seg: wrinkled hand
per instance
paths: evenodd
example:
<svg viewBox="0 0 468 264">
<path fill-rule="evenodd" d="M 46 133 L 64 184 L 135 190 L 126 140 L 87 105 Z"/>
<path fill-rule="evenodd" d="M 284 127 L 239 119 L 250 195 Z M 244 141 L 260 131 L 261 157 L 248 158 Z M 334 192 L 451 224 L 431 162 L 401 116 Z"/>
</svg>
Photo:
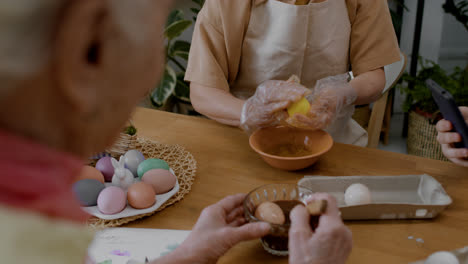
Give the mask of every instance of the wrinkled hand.
<svg viewBox="0 0 468 264">
<path fill-rule="evenodd" d="M 255 94 L 244 103 L 241 118 L 241 128 L 245 130 L 249 134 L 259 128 L 279 125 L 281 121 L 287 118 L 287 114 L 284 110 L 291 104 L 299 100 L 311 91 L 303 86 L 293 81 L 283 81 L 271 80 L 263 83 L 258 87 Z"/>
<path fill-rule="evenodd" d="M 446 120 L 442 120 L 437 123 L 436 128 L 438 132 L 437 140 L 441 144 L 443 153 L 449 160 L 456 164 L 463 166 L 468 167 L 468 148 L 454 148 L 454 143 L 462 141 L 461 135 L 455 132 L 451 132 L 453 128 L 452 123 Z M 460 111 L 468 125 L 468 107 L 460 107 Z"/>
<path fill-rule="evenodd" d="M 310 198 L 314 200 L 326 199 L 328 203 L 327 212 L 320 217 L 318 226 L 314 233 L 310 226 L 310 217 L 305 206 L 296 206 L 290 214 L 291 222 L 291 227 L 289 231 L 289 264 L 341 264 L 345 263 L 352 249 L 352 237 L 351 232 L 343 223 L 340 216 L 336 200 L 331 196 L 327 194 L 315 194 Z"/>
<path fill-rule="evenodd" d="M 289 125 L 305 129 L 311 129 L 313 130 L 324 129 L 335 120 L 344 115 L 352 115 L 352 113 L 348 113 L 345 108 L 352 105 L 355 101 L 357 97 L 357 94 L 353 87 L 348 82 L 348 74 L 341 74 L 343 75 L 331 76 L 317 81 L 314 91 L 310 96 L 307 96 L 308 101 L 311 103 L 311 107 L 307 115 L 300 114 L 296 114 L 286 120 Z"/>
<path fill-rule="evenodd" d="M 189 263 L 214 263 L 230 249 L 235 245 L 240 242 L 259 238 L 266 235 L 270 232 L 270 225 L 264 222 L 252 223 L 246 223 L 244 216 L 242 204 L 246 194 L 239 194 L 231 196 L 225 198 L 219 202 L 204 209 L 189 236 L 173 253 L 186 255 Z"/>
</svg>

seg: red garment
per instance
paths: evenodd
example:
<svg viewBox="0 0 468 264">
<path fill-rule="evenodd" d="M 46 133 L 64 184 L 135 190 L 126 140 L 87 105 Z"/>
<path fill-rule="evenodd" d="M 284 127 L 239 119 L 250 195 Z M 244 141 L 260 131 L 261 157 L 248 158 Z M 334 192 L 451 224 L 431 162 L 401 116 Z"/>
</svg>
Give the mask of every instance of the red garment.
<svg viewBox="0 0 468 264">
<path fill-rule="evenodd" d="M 73 192 L 72 187 L 73 181 L 77 176 L 83 166 L 83 162 L 79 159 L 74 157 L 69 154 L 60 152 L 26 139 L 18 137 L 0 130 L 0 204 L 10 207 L 32 211 L 54 218 L 76 222 L 84 223 L 89 216 L 81 209 L 78 201 Z"/>
</svg>

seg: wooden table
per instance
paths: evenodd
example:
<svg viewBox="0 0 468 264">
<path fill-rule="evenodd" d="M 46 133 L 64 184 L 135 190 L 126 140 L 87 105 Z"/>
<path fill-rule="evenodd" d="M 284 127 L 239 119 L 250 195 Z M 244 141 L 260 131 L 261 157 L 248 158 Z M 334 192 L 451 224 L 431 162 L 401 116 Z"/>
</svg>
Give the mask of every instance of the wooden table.
<svg viewBox="0 0 468 264">
<path fill-rule="evenodd" d="M 258 155 L 250 149 L 247 136 L 239 129 L 221 125 L 209 120 L 146 109 L 138 109 L 134 116 L 134 123 L 138 129 L 139 136 L 150 138 L 168 144 L 178 144 L 183 146 L 194 155 L 198 163 L 198 171 L 191 192 L 180 202 L 151 217 L 129 224 L 128 227 L 190 230 L 202 209 L 228 195 L 242 192 L 246 193 L 258 186 L 269 183 L 286 182 L 295 183 L 305 175 L 323 175 L 332 176 L 355 175 L 397 175 L 426 173 L 436 178 L 444 187 L 453 200 L 453 204 L 435 220 L 423 220 L 368 221 L 346 222 L 353 232 L 354 246 L 353 251 L 348 263 L 406 263 L 421 259 L 435 251 L 456 249 L 468 245 L 468 169 L 449 163 L 383 151 L 340 144 L 335 144 L 331 151 L 322 157 L 314 167 L 298 172 L 285 172 L 270 167 L 260 159 Z M 287 259 L 273 257 L 264 252 L 258 240 L 239 244 L 221 259 L 220 263 L 287 263 Z M 408 236 L 424 239 L 424 243 L 419 243 Z"/>
</svg>

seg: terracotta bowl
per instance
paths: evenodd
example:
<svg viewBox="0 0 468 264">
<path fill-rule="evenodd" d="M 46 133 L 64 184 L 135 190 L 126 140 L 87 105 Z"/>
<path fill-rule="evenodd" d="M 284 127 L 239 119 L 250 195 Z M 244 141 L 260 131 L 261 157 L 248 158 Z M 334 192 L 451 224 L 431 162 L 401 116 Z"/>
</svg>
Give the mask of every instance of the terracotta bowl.
<svg viewBox="0 0 468 264">
<path fill-rule="evenodd" d="M 249 143 L 253 150 L 260 154 L 264 161 L 273 167 L 284 170 L 292 171 L 306 168 L 312 165 L 318 160 L 320 156 L 329 151 L 333 145 L 333 139 L 328 133 L 322 130 L 311 131 L 281 126 L 277 127 L 264 128 L 256 131 L 250 136 Z"/>
</svg>

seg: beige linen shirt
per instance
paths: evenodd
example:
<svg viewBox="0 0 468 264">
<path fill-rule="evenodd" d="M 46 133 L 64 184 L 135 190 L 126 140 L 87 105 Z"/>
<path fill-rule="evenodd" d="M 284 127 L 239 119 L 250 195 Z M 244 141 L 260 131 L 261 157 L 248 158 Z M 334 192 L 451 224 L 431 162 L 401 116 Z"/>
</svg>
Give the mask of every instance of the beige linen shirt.
<svg viewBox="0 0 468 264">
<path fill-rule="evenodd" d="M 93 239 L 94 232 L 86 227 L 72 223 L 48 218 L 35 213 L 18 210 L 0 206 L 0 263 L 63 264 L 84 264 L 88 248 Z"/>
<path fill-rule="evenodd" d="M 198 17 L 193 37 L 185 80 L 199 84 L 228 91 L 232 83 L 236 80 L 241 60 L 244 36 L 247 30 L 252 6 L 261 4 L 268 0 L 206 0 L 205 4 Z M 388 8 L 387 0 L 345 0 L 351 25 L 350 50 L 350 61 L 351 69 L 356 76 L 366 72 L 380 68 L 400 60 L 400 52 Z M 339 0 L 326 0 L 330 2 Z"/>
</svg>

